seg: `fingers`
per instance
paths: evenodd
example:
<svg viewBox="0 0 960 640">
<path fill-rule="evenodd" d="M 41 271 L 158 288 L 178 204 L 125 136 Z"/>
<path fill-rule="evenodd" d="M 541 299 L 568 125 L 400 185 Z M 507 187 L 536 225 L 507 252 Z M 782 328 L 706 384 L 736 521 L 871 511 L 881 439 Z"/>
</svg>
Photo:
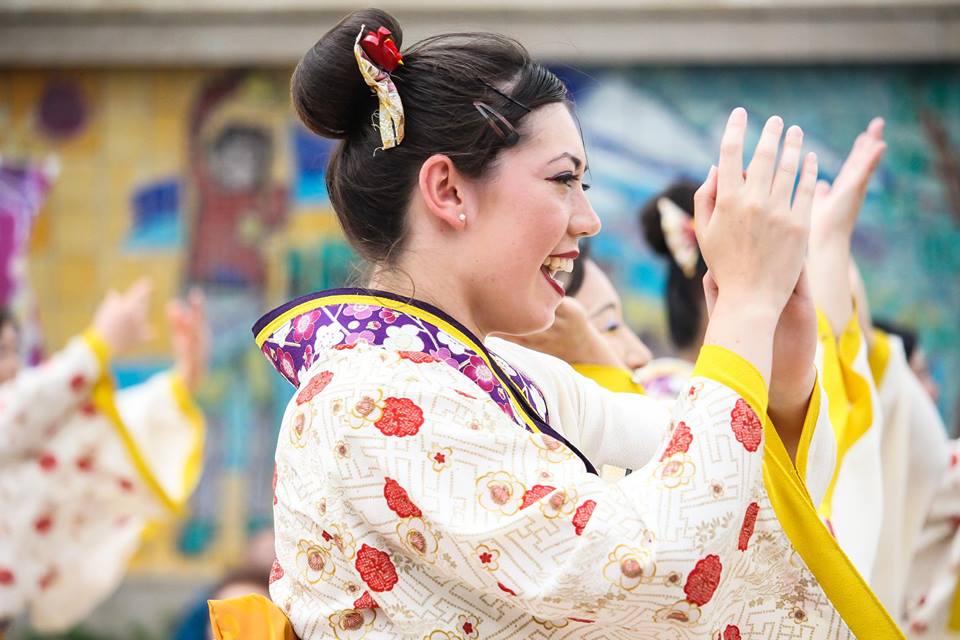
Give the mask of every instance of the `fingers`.
<svg viewBox="0 0 960 640">
<path fill-rule="evenodd" d="M 122 294 L 126 301 L 131 302 L 144 303 L 149 299 L 153 288 L 152 279 L 145 277 L 139 279 Z"/>
<path fill-rule="evenodd" d="M 753 157 L 747 171 L 746 183 L 749 190 L 765 195 L 770 193 L 775 170 L 777 153 L 784 124 L 782 119 L 778 116 L 772 116 L 767 120 L 755 149 Z"/>
<path fill-rule="evenodd" d="M 867 128 L 867 134 L 876 140 L 882 140 L 885 124 L 884 118 L 879 117 L 875 117 L 869 124 Z"/>
<path fill-rule="evenodd" d="M 717 194 L 718 182 L 718 171 L 716 166 L 711 166 L 710 170 L 703 184 L 697 190 L 694 195 L 694 221 L 695 233 L 698 229 L 702 231 L 706 230 L 715 207 Z"/>
<path fill-rule="evenodd" d="M 810 222 L 812 205 L 817 182 L 818 168 L 816 153 L 810 152 L 805 157 L 799 183 L 794 200 L 792 210 L 793 214 L 800 218 L 798 222 L 809 228 Z"/>
<path fill-rule="evenodd" d="M 786 204 L 790 202 L 796 180 L 796 176 L 800 165 L 801 150 L 803 141 L 803 133 L 800 127 L 794 125 L 789 128 L 786 134 L 780 163 L 772 186 L 771 195 L 774 201 Z"/>
<path fill-rule="evenodd" d="M 818 180 L 815 187 L 814 199 L 816 200 L 827 197 L 831 191 L 831 186 L 829 182 L 825 180 Z"/>
<path fill-rule="evenodd" d="M 747 121 L 747 114 L 745 109 L 738 107 L 731 112 L 721 141 L 718 182 L 718 190 L 720 194 L 732 192 L 739 188 L 743 182 L 743 147 Z"/>
</svg>

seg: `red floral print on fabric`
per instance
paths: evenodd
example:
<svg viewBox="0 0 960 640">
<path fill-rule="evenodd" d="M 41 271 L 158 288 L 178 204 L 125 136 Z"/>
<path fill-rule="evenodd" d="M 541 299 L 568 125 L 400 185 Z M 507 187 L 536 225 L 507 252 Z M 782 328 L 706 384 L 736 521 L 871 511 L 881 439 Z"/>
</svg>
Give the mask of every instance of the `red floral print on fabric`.
<svg viewBox="0 0 960 640">
<path fill-rule="evenodd" d="M 53 526 L 53 520 L 52 516 L 48 514 L 44 514 L 36 519 L 33 524 L 35 530 L 38 534 L 45 535 L 49 533 Z"/>
<path fill-rule="evenodd" d="M 51 568 L 39 578 L 38 583 L 40 590 L 47 590 L 56 580 L 59 576 L 59 573 L 56 568 Z"/>
<path fill-rule="evenodd" d="M 365 609 L 374 609 L 379 607 L 368 591 L 364 591 L 363 595 L 353 603 L 353 607 L 358 610 Z"/>
<path fill-rule="evenodd" d="M 439 361 L 436 358 L 429 354 L 423 352 L 413 351 L 398 351 L 399 358 L 409 360 L 415 363 L 431 363 Z"/>
<path fill-rule="evenodd" d="M 440 464 L 444 464 L 446 461 L 446 457 L 443 453 L 439 452 L 433 456 L 433 460 L 437 463 Z"/>
<path fill-rule="evenodd" d="M 756 414 L 746 401 L 741 398 L 736 401 L 735 407 L 731 412 L 731 427 L 737 440 L 750 452 L 755 452 L 759 447 L 762 437 L 762 424 Z"/>
<path fill-rule="evenodd" d="M 398 583 L 398 578 L 395 567 L 388 554 L 364 543 L 356 556 L 355 567 L 362 579 L 373 592 L 382 592 L 391 590 Z"/>
<path fill-rule="evenodd" d="M 596 506 L 596 502 L 592 500 L 587 500 L 577 508 L 573 518 L 573 523 L 576 535 L 581 536 L 589 521 Z"/>
<path fill-rule="evenodd" d="M 315 325 L 321 314 L 320 311 L 310 311 L 299 316 L 294 320 L 291 335 L 293 341 L 298 343 L 312 338 L 315 330 Z"/>
<path fill-rule="evenodd" d="M 533 486 L 524 493 L 520 507 L 520 509 L 526 508 L 532 504 L 555 490 L 555 487 L 547 485 L 538 485 Z"/>
<path fill-rule="evenodd" d="M 297 374 L 293 357 L 282 349 L 278 348 L 276 354 L 281 373 L 289 380 L 295 384 L 297 383 Z"/>
<path fill-rule="evenodd" d="M 458 394 L 469 399 L 476 399 L 476 397 L 472 395 L 459 390 L 453 390 Z"/>
<path fill-rule="evenodd" d="M 82 391 L 87 385 L 87 381 L 86 377 L 81 374 L 75 374 L 71 379 L 69 384 L 71 389 L 74 393 L 78 393 Z"/>
<path fill-rule="evenodd" d="M 98 412 L 98 409 L 92 401 L 88 401 L 83 403 L 80 407 L 81 413 L 89 417 L 95 416 Z"/>
<path fill-rule="evenodd" d="M 719 584 L 722 566 L 718 555 L 711 554 L 699 560 L 687 578 L 684 589 L 688 601 L 699 606 L 705 605 L 712 597 Z"/>
<path fill-rule="evenodd" d="M 271 584 L 282 578 L 284 575 L 284 571 L 277 558 L 275 558 L 273 562 L 269 576 L 268 584 Z"/>
<path fill-rule="evenodd" d="M 388 397 L 384 401 L 382 416 L 375 423 L 375 427 L 381 431 L 384 435 L 402 437 L 416 435 L 424 421 L 422 410 L 412 400 L 405 398 Z"/>
<path fill-rule="evenodd" d="M 356 343 L 352 343 L 348 344 L 346 343 L 342 343 L 334 346 L 334 350 L 348 350 L 356 348 Z"/>
<path fill-rule="evenodd" d="M 333 373 L 329 371 L 324 371 L 314 376 L 313 376 L 297 395 L 296 400 L 296 405 L 301 405 L 309 402 L 329 384 L 333 377 Z"/>
<path fill-rule="evenodd" d="M 57 465 L 57 459 L 52 453 L 44 453 L 37 457 L 38 464 L 43 471 L 48 472 L 53 471 Z"/>
<path fill-rule="evenodd" d="M 676 453 L 682 452 L 685 453 L 688 451 L 693 439 L 692 433 L 687 425 L 681 421 L 676 426 L 670 441 L 660 460 L 662 461 Z"/>
<path fill-rule="evenodd" d="M 93 467 L 94 459 L 92 454 L 88 454 L 79 458 L 75 461 L 75 465 L 78 470 L 82 472 L 88 472 L 92 471 Z"/>
<path fill-rule="evenodd" d="M 9 586 L 15 583 L 15 576 L 11 569 L 0 567 L 0 586 Z"/>
<path fill-rule="evenodd" d="M 474 628 L 472 623 L 468 621 L 464 622 L 462 626 L 462 630 L 468 635 L 470 635 L 474 632 Z"/>
<path fill-rule="evenodd" d="M 722 640 L 741 640 L 741 633 L 738 627 L 734 625 L 727 625 L 724 630 Z"/>
<path fill-rule="evenodd" d="M 502 583 L 498 582 L 497 585 L 502 591 L 512 596 L 516 596 L 517 595 L 515 591 L 506 586 Z"/>
<path fill-rule="evenodd" d="M 383 493 L 389 508 L 402 518 L 417 517 L 422 516 L 422 512 L 412 501 L 409 497 L 407 491 L 394 480 L 388 477 L 385 484 Z"/>
<path fill-rule="evenodd" d="M 133 481 L 128 478 L 123 477 L 118 479 L 118 483 L 122 490 L 126 492 L 133 492 L 135 488 Z"/>
<path fill-rule="evenodd" d="M 753 534 L 757 517 L 759 512 L 759 505 L 755 502 L 751 502 L 748 506 L 745 512 L 738 543 L 738 549 L 743 552 L 747 549 L 749 541 Z"/>
<path fill-rule="evenodd" d="M 303 353 L 303 365 L 305 369 L 309 369 L 312 365 L 314 360 L 315 355 L 313 351 L 313 345 L 308 344 Z"/>
</svg>

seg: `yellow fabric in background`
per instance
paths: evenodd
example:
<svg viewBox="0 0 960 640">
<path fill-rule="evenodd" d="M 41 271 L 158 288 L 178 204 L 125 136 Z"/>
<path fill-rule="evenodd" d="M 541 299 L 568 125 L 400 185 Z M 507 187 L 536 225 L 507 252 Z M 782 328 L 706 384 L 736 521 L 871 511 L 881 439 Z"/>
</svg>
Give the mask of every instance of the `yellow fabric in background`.
<svg viewBox="0 0 960 640">
<path fill-rule="evenodd" d="M 258 594 L 252 594 L 235 598 L 208 601 L 211 626 L 215 640 L 297 640 L 292 626 L 282 610 L 267 598 Z"/>
</svg>

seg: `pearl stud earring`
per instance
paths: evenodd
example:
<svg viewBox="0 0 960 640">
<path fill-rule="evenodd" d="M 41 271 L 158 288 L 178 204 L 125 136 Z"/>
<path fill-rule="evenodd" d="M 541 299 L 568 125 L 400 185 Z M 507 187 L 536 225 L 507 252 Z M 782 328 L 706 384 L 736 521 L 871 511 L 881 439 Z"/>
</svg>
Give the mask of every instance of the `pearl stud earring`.
<svg viewBox="0 0 960 640">
<path fill-rule="evenodd" d="M 464 213 L 460 213 L 462 214 L 459 214 L 458 218 L 460 222 L 465 222 L 466 220 L 466 214 Z"/>
</svg>

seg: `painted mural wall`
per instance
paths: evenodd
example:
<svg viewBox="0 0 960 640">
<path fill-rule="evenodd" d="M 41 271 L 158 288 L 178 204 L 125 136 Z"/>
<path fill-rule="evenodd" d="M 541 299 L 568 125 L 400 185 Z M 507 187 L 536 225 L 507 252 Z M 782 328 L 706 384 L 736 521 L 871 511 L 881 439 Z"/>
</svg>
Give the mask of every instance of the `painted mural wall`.
<svg viewBox="0 0 960 640">
<path fill-rule="evenodd" d="M 261 312 L 293 295 L 341 284 L 358 273 L 351 253 L 342 242 L 324 190 L 324 166 L 331 147 L 298 125 L 287 102 L 288 69 L 268 70 L 150 70 L 0 71 L 0 152 L 3 166 L 58 167 L 30 202 L 0 207 L 0 228 L 30 231 L 4 237 L 0 264 L 17 264 L 17 282 L 2 281 L 19 312 L 37 319 L 35 343 L 50 353 L 85 326 L 101 296 L 111 287 L 123 287 L 143 273 L 152 277 L 156 288 L 153 321 L 157 339 L 115 368 L 121 384 L 134 382 L 169 364 L 162 301 L 196 283 L 207 293 L 214 337 L 212 374 L 200 393 L 209 428 L 205 475 L 185 520 L 154 532 L 145 545 L 135 571 L 214 573 L 239 556 L 248 535 L 270 523 L 272 456 L 280 416 L 290 391 L 253 346 L 249 328 Z M 778 113 L 803 127 L 827 177 L 834 175 L 855 135 L 874 114 L 886 117 L 890 147 L 879 176 L 872 186 L 855 244 L 876 313 L 918 328 L 943 391 L 941 409 L 954 416 L 960 375 L 960 67 L 653 68 L 559 69 L 574 91 L 591 164 L 592 199 L 605 225 L 593 248 L 624 294 L 628 319 L 662 354 L 666 344 L 661 298 L 665 269 L 642 243 L 635 213 L 642 202 L 677 177 L 701 178 L 714 160 L 721 128 L 731 106 L 742 105 L 750 110 L 753 140 L 767 114 Z"/>
</svg>

